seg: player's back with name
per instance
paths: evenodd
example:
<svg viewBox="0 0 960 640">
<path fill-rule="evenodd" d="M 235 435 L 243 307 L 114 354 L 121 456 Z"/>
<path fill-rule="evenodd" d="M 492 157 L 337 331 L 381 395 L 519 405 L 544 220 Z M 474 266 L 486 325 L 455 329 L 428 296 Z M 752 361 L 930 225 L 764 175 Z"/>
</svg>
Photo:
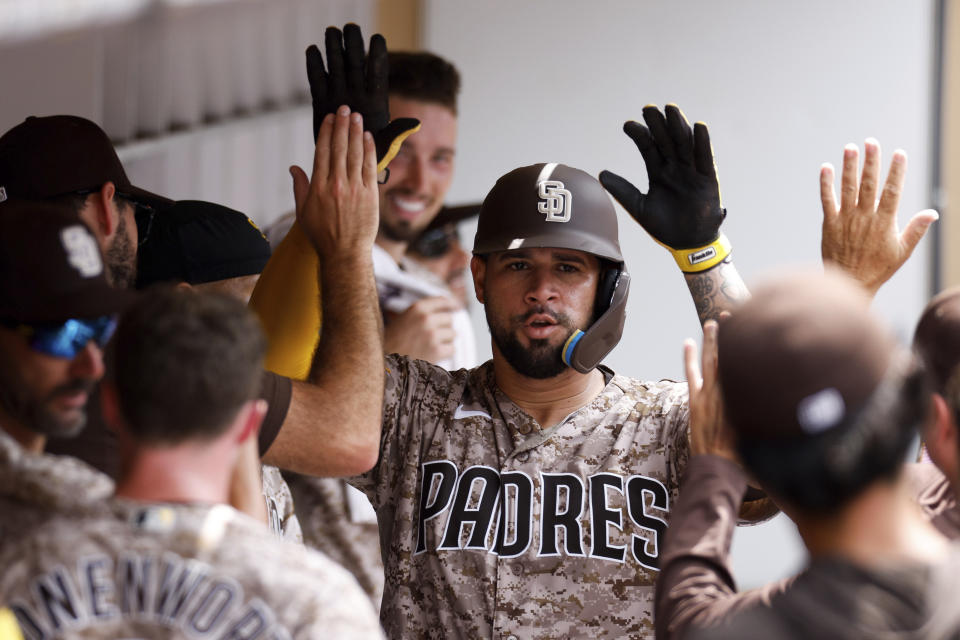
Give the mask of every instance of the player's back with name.
<svg viewBox="0 0 960 640">
<path fill-rule="evenodd" d="M 143 505 L 116 499 L 109 509 L 50 520 L 0 559 L 6 569 L 0 577 L 0 601 L 12 610 L 27 640 L 64 637 L 93 638 L 311 638 L 328 636 L 352 638 L 382 638 L 374 608 L 350 574 L 321 554 L 277 539 L 261 524 L 225 505 Z"/>
</svg>

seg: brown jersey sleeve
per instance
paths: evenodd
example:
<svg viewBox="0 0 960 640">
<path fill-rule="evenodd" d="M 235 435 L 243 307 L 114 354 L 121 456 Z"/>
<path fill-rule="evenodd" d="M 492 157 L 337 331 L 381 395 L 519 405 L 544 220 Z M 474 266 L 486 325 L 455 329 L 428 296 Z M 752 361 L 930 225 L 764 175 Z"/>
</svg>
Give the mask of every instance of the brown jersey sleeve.
<svg viewBox="0 0 960 640">
<path fill-rule="evenodd" d="M 734 613 L 759 602 L 768 602 L 770 597 L 784 588 L 789 582 L 783 581 L 742 593 L 737 592 L 729 561 L 730 547 L 740 505 L 746 489 L 746 480 L 738 466 L 726 459 L 708 454 L 690 457 L 676 504 L 670 516 L 655 594 L 655 620 L 656 638 L 662 639 L 682 637 L 688 628 L 715 626 L 725 621 Z"/>
<path fill-rule="evenodd" d="M 268 402 L 268 409 L 259 432 L 259 445 L 260 457 L 264 456 L 276 438 L 285 419 L 290 406 L 292 394 L 292 383 L 290 378 L 266 370 L 262 372 L 260 397 Z"/>
</svg>

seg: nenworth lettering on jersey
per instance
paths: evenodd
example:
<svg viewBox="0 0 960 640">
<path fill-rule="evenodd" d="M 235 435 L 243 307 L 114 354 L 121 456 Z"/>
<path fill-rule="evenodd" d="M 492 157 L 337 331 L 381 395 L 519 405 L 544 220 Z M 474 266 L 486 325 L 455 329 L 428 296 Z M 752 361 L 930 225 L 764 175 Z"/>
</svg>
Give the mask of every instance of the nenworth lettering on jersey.
<svg viewBox="0 0 960 640">
<path fill-rule="evenodd" d="M 143 623 L 147 626 L 174 629 L 188 637 L 203 638 L 279 640 L 291 638 L 291 634 L 277 622 L 277 616 L 263 601 L 255 597 L 247 599 L 240 584 L 235 580 L 217 575 L 209 565 L 193 559 L 185 559 L 171 552 L 145 554 L 124 553 L 117 563 L 108 555 L 96 554 L 80 558 L 75 567 L 56 567 L 31 579 L 29 599 L 15 598 L 9 603 L 26 640 L 45 640 L 115 621 L 119 618 Z"/>
<path fill-rule="evenodd" d="M 666 487 L 656 479 L 640 475 L 625 476 L 612 473 L 596 473 L 585 479 L 570 473 L 539 473 L 537 478 L 519 471 L 501 473 L 488 466 L 470 466 L 462 471 L 450 460 L 436 460 L 422 464 L 416 555 L 429 551 L 446 552 L 465 550 L 485 551 L 506 558 L 525 554 L 537 538 L 536 557 L 567 555 L 594 558 L 623 563 L 631 558 L 646 569 L 657 570 L 662 537 L 668 527 L 664 517 L 669 509 L 669 497 Z M 613 533 L 623 539 L 626 527 L 636 530 L 627 537 L 629 544 L 619 544 L 611 539 Z M 432 529 L 443 532 L 432 541 L 426 527 L 436 519 Z M 588 530 L 600 534 L 587 535 Z"/>
</svg>

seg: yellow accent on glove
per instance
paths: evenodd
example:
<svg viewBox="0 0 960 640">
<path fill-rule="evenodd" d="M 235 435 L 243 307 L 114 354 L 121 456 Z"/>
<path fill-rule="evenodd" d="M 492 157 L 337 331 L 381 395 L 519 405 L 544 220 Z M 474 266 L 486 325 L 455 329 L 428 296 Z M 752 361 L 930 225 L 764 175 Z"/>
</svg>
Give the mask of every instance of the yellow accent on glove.
<svg viewBox="0 0 960 640">
<path fill-rule="evenodd" d="M 0 609 L 0 640 L 24 640 L 19 626 L 14 615 L 10 609 L 5 607 Z"/>
<path fill-rule="evenodd" d="M 383 171 L 397 154 L 402 144 L 408 136 L 420 130 L 421 125 L 418 121 L 411 119 L 403 119 L 406 120 L 411 120 L 418 123 L 414 126 L 398 133 L 392 140 L 383 155 L 378 161 L 377 168 L 378 173 Z"/>
<path fill-rule="evenodd" d="M 730 255 L 732 248 L 731 243 L 722 232 L 715 241 L 702 247 L 689 249 L 675 249 L 654 239 L 659 244 L 670 251 L 681 271 L 688 273 L 696 273 L 706 271 L 717 265 Z"/>
<path fill-rule="evenodd" d="M 299 380 L 305 380 L 309 374 L 321 327 L 320 294 L 318 278 L 319 258 L 310 241 L 295 222 L 286 236 L 277 247 L 264 269 L 254 290 L 249 305 L 259 317 L 268 342 L 265 368 L 280 375 Z"/>
</svg>

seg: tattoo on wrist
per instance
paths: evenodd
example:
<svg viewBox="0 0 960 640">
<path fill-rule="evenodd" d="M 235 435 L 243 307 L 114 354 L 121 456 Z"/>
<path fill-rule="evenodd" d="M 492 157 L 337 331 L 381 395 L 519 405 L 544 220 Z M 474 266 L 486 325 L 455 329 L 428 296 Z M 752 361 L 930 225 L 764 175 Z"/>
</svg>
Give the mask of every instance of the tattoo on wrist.
<svg viewBox="0 0 960 640">
<path fill-rule="evenodd" d="M 715 267 L 707 271 L 693 274 L 685 274 L 687 284 L 693 298 L 701 324 L 710 319 L 718 319 L 721 312 L 732 309 L 748 297 L 747 290 L 735 269 L 729 257 Z"/>
</svg>

